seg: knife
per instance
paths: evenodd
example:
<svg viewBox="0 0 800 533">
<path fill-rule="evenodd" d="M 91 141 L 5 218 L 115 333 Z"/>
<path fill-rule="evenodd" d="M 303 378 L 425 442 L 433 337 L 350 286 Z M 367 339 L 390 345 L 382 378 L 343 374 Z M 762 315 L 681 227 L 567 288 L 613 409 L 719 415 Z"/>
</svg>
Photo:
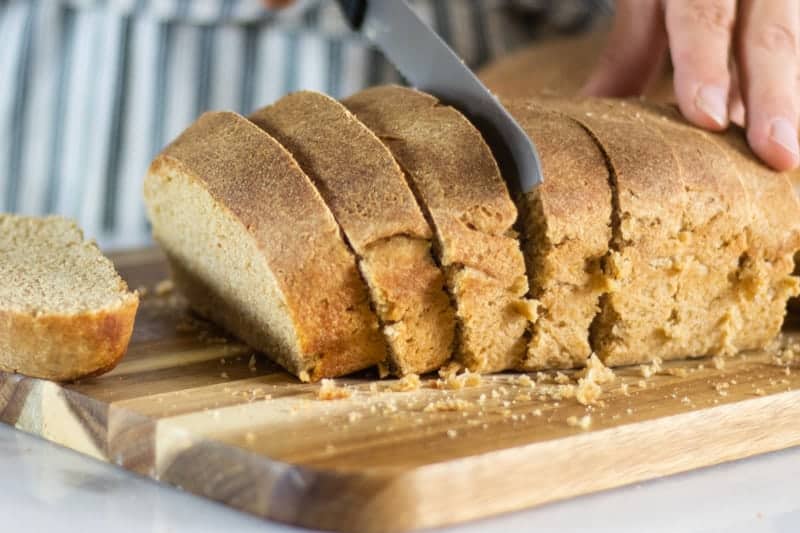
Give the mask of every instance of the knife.
<svg viewBox="0 0 800 533">
<path fill-rule="evenodd" d="M 523 129 L 495 97 L 444 41 L 414 13 L 405 0 L 337 0 L 352 28 L 359 31 L 380 48 L 411 85 L 434 96 L 462 112 L 480 130 L 498 162 L 506 182 L 511 189 L 529 192 L 543 181 L 540 158 L 533 143 Z"/>
</svg>

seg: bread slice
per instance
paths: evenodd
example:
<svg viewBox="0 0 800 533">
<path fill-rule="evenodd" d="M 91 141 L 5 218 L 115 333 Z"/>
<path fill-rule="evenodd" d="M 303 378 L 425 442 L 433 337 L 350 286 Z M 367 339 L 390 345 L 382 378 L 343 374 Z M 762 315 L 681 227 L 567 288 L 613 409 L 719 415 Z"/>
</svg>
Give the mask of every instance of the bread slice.
<svg viewBox="0 0 800 533">
<path fill-rule="evenodd" d="M 733 171 L 740 176 L 751 206 L 751 220 L 746 228 L 747 250 L 740 258 L 740 267 L 736 276 L 740 312 L 729 319 L 736 334 L 731 343 L 731 351 L 764 348 L 779 332 L 785 316 L 787 299 L 800 293 L 798 278 L 791 275 L 794 269 L 794 256 L 800 249 L 800 203 L 786 174 L 774 172 L 757 160 L 747 145 L 744 131 L 739 128 L 732 128 L 723 135 L 708 135 L 712 140 L 722 147 L 732 163 Z"/>
<path fill-rule="evenodd" d="M 530 303 L 525 298 L 528 288 L 523 255 L 512 227 L 517 217 L 517 212 L 490 151 L 477 130 L 455 109 L 442 105 L 432 96 L 410 89 L 394 86 L 385 86 L 365 90 L 345 100 L 344 104 L 388 146 L 403 170 L 436 234 L 436 253 L 445 273 L 448 289 L 454 298 L 459 327 L 457 358 L 472 371 L 491 372 L 519 366 L 525 350 L 527 329 L 531 318 Z"/>
<path fill-rule="evenodd" d="M 505 106 L 524 128 L 539 150 L 545 180 L 543 184 L 526 195 L 518 202 L 522 216 L 522 238 L 532 295 L 540 304 L 538 318 L 534 324 L 527 354 L 522 367 L 529 370 L 582 367 L 592 351 L 589 341 L 590 326 L 599 309 L 599 298 L 608 289 L 600 264 L 610 248 L 612 203 L 608 169 L 602 152 L 590 134 L 579 124 L 565 115 L 547 110 L 531 100 L 505 101 Z"/>
<path fill-rule="evenodd" d="M 111 261 L 104 257 L 93 242 L 85 241 L 82 232 L 72 221 L 59 217 L 38 218 L 0 214 L 0 370 L 20 373 L 28 376 L 59 381 L 70 381 L 107 372 L 113 368 L 125 354 L 132 332 L 139 300 L 117 273 Z"/>
<path fill-rule="evenodd" d="M 222 325 L 305 381 L 342 375 L 376 364 L 386 358 L 386 347 L 354 257 L 343 240 L 335 220 L 316 189 L 291 156 L 278 142 L 246 119 L 232 112 L 205 113 L 152 162 L 145 183 L 145 199 L 155 237 L 168 256 L 176 286 L 185 293 L 198 313 Z"/>
<path fill-rule="evenodd" d="M 599 357 L 608 365 L 620 365 L 645 362 L 657 358 L 665 359 L 688 356 L 677 343 L 669 342 L 674 319 L 681 314 L 680 303 L 676 299 L 679 290 L 681 254 L 684 247 L 683 219 L 687 203 L 685 189 L 675 157 L 670 147 L 656 130 L 620 109 L 619 102 L 591 100 L 562 100 L 553 104 L 579 121 L 593 134 L 606 155 L 611 171 L 612 198 L 614 202 L 611 251 L 604 263 L 604 270 L 612 285 L 610 292 L 601 298 L 601 309 L 592 326 L 591 342 Z"/>
<path fill-rule="evenodd" d="M 400 169 L 389 151 L 374 134 L 337 101 L 317 92 L 303 91 L 285 97 L 251 115 L 250 120 L 270 134 L 288 150 L 315 184 L 336 218 L 357 257 L 390 350 L 389 368 L 400 375 L 429 372 L 442 366 L 452 355 L 455 323 L 454 311 L 444 286 L 444 277 L 431 255 L 432 230 L 425 219 Z"/>
<path fill-rule="evenodd" d="M 683 220 L 684 244 L 679 265 L 680 278 L 676 301 L 683 304 L 670 325 L 669 337 L 666 342 L 676 344 L 676 351 L 695 356 L 733 354 L 740 350 L 735 340 L 743 325 L 739 317 L 751 303 L 741 298 L 741 283 L 737 282 L 742 261 L 748 246 L 746 232 L 751 220 L 751 199 L 745 190 L 744 181 L 726 152 L 706 134 L 686 122 L 675 107 L 631 101 L 621 106 L 657 129 L 675 154 L 687 196 L 687 204 Z"/>
</svg>

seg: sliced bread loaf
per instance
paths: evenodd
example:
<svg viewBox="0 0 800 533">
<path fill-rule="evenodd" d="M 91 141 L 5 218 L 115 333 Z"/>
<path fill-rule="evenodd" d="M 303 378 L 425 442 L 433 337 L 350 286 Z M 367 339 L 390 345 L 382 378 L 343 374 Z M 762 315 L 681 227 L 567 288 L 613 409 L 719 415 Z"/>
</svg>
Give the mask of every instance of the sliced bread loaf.
<svg viewBox="0 0 800 533">
<path fill-rule="evenodd" d="M 109 260 L 103 256 L 95 244 L 84 240 L 82 232 L 72 221 L 59 217 L 38 218 L 0 214 L 0 370 L 46 379 L 65 381 L 101 374 L 112 369 L 125 353 L 131 336 L 139 297 L 130 291 Z"/>
<path fill-rule="evenodd" d="M 455 301 L 458 324 L 457 358 L 472 371 L 492 372 L 519 366 L 525 351 L 527 329 L 532 318 L 531 305 L 525 298 L 528 288 L 523 255 L 512 227 L 517 217 L 517 212 L 490 151 L 477 130 L 455 109 L 443 105 L 430 95 L 398 86 L 385 86 L 365 90 L 345 100 L 344 104 L 386 144 L 403 170 L 435 232 L 437 256 L 445 272 L 448 289 Z"/>
<path fill-rule="evenodd" d="M 161 244 L 170 262 L 176 286 L 184 292 L 197 312 L 217 322 L 304 380 L 340 376 L 375 364 L 386 359 L 386 347 L 353 255 L 343 240 L 335 220 L 316 189 L 291 156 L 278 142 L 246 119 L 233 113 L 220 112 L 204 114 L 153 161 L 145 182 L 145 200 L 156 240 Z"/>
<path fill-rule="evenodd" d="M 592 351 L 589 341 L 590 326 L 599 309 L 599 298 L 607 288 L 600 264 L 608 251 L 611 234 L 611 195 L 608 169 L 602 152 L 590 134 L 579 124 L 565 115 L 547 110 L 530 100 L 505 102 L 506 107 L 519 122 L 536 144 L 541 157 L 544 183 L 520 199 L 519 205 L 522 216 L 523 248 L 527 265 L 532 296 L 540 303 L 538 318 L 534 324 L 527 354 L 521 367 L 531 370 L 582 367 Z"/>
<path fill-rule="evenodd" d="M 431 256 L 431 241 L 433 234 L 391 153 L 370 130 L 360 122 L 339 102 L 321 93 L 305 91 L 286 96 L 277 102 L 254 113 L 248 118 L 286 147 L 315 184 L 336 218 L 358 258 L 361 272 L 370 290 L 371 297 L 390 349 L 389 367 L 400 375 L 429 372 L 442 366 L 452 355 L 455 323 L 454 312 L 444 286 L 444 277 Z"/>
</svg>

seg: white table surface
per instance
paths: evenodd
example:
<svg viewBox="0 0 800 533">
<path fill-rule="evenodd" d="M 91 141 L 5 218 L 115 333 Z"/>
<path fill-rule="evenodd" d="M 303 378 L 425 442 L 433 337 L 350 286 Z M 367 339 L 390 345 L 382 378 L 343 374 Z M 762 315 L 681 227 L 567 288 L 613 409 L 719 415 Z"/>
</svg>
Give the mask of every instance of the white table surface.
<svg viewBox="0 0 800 533">
<path fill-rule="evenodd" d="M 22 433 L 0 424 L 0 531 L 11 533 L 109 533 L 201 533 L 205 532 L 268 533 L 304 531 L 251 517 L 200 498 L 155 483 Z M 800 532 L 800 447 L 789 450 L 558 503 L 523 512 L 510 514 L 446 530 L 456 532 L 539 532 L 556 531 L 721 533 Z"/>
</svg>

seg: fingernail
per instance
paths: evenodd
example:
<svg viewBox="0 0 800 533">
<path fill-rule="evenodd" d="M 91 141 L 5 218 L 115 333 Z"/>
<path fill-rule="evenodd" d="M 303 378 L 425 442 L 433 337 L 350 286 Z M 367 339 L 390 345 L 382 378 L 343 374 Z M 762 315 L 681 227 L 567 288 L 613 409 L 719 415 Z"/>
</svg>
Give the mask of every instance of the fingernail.
<svg viewBox="0 0 800 533">
<path fill-rule="evenodd" d="M 800 149 L 798 146 L 798 131 L 787 118 L 780 117 L 772 120 L 769 137 L 771 141 L 779 145 L 788 152 L 796 156 L 800 153 Z"/>
<path fill-rule="evenodd" d="M 698 89 L 695 100 L 695 104 L 698 109 L 720 127 L 725 127 L 727 124 L 727 95 L 726 91 L 719 87 L 710 85 L 703 85 Z"/>
</svg>

